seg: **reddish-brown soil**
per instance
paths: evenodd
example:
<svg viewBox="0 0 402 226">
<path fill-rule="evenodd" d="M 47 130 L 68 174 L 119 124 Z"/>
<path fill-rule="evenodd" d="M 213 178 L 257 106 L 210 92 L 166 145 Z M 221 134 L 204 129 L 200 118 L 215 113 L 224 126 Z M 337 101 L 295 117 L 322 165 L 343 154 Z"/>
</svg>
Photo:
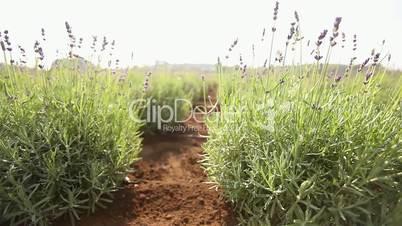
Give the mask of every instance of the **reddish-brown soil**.
<svg viewBox="0 0 402 226">
<path fill-rule="evenodd" d="M 222 200 L 218 191 L 214 189 L 212 184 L 207 183 L 207 178 L 199 162 L 202 158 L 203 151 L 201 145 L 206 140 L 194 133 L 185 134 L 145 136 L 143 143 L 142 160 L 135 165 L 136 172 L 128 176 L 133 183 L 126 185 L 123 190 L 116 192 L 114 201 L 108 209 L 98 210 L 95 214 L 84 217 L 78 222 L 78 226 L 159 226 L 182 225 L 225 225 L 230 226 L 236 224 L 231 207 Z M 193 120 L 185 126 L 197 128 L 203 134 L 207 133 L 202 124 Z"/>
</svg>

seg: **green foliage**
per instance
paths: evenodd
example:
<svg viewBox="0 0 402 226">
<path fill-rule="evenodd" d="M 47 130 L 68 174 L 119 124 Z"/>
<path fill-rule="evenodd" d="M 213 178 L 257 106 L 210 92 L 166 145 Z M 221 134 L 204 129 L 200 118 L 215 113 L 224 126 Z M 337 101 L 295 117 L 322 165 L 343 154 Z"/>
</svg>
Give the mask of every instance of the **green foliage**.
<svg viewBox="0 0 402 226">
<path fill-rule="evenodd" d="M 152 76 L 150 83 L 150 86 L 146 93 L 145 98 L 150 101 L 152 101 L 152 105 L 148 105 L 146 110 L 143 113 L 144 120 L 148 111 L 150 115 L 155 115 L 152 120 L 147 122 L 147 129 L 154 131 L 158 130 L 158 122 L 162 120 L 161 124 L 175 124 L 180 121 L 186 118 L 191 110 L 191 103 L 193 96 L 191 88 L 189 83 L 184 82 L 182 77 L 166 75 L 164 74 L 157 74 Z M 163 109 L 164 106 L 167 106 L 174 111 L 169 111 L 167 108 Z M 158 107 L 153 109 L 152 110 L 152 106 Z"/>
<path fill-rule="evenodd" d="M 186 99 L 188 103 L 179 103 L 171 116 L 165 111 L 155 113 L 164 119 L 171 117 L 181 120 L 189 114 L 191 101 L 202 99 L 202 79 L 194 75 L 175 76 L 157 72 L 151 76 L 148 88 L 144 91 L 145 73 L 137 70 L 130 70 L 125 73 L 111 74 L 109 70 L 103 70 L 91 67 L 83 69 L 77 66 L 78 62 L 71 62 L 69 66 L 63 65 L 56 67 L 49 71 L 26 71 L 16 68 L 7 67 L 1 72 L 0 101 L 2 107 L 0 111 L 0 202 L 1 222 L 5 221 L 13 225 L 27 224 L 44 225 L 61 216 L 66 215 L 74 222 L 82 213 L 93 212 L 99 207 L 103 208 L 112 201 L 112 192 L 118 189 L 130 165 L 137 160 L 141 142 L 139 131 L 155 131 L 157 125 L 155 121 L 140 123 L 140 119 L 145 119 L 147 107 L 143 102 L 135 102 L 140 99 L 154 99 L 153 105 L 175 107 L 175 99 Z"/>
<path fill-rule="evenodd" d="M 142 110 L 141 119 L 146 120 L 144 127 L 145 132 L 156 132 L 161 129 L 160 126 L 164 124 L 174 125 L 186 120 L 192 108 L 193 103 L 202 99 L 203 95 L 202 82 L 201 78 L 191 74 L 178 75 L 162 73 L 157 71 L 150 76 L 149 86 L 143 96 L 144 99 L 147 103 Z M 129 77 L 130 82 L 137 77 L 135 77 Z"/>
<path fill-rule="evenodd" d="M 231 202 L 235 203 L 240 216 L 241 223 L 247 225 L 396 225 L 400 217 L 402 186 L 402 139 L 401 82 L 397 81 L 390 87 L 389 77 L 378 75 L 366 85 L 362 84 L 364 75 L 358 74 L 335 84 L 319 73 L 305 74 L 304 78 L 297 78 L 291 73 L 285 71 L 279 74 L 270 74 L 269 79 L 253 76 L 244 79 L 232 74 L 223 74 L 219 97 L 221 112 L 208 120 L 210 137 L 204 147 L 206 151 L 204 165 L 212 181 L 216 182 Z"/>
<path fill-rule="evenodd" d="M 137 114 L 137 108 L 128 109 L 129 93 L 119 93 L 119 83 L 109 76 L 97 77 L 93 73 L 81 74 L 67 70 L 60 70 L 52 73 L 40 72 L 34 76 L 16 71 L 12 74 L 2 74 L 1 88 L 0 131 L 0 221 L 5 220 L 12 225 L 28 224 L 33 225 L 46 225 L 52 220 L 63 215 L 68 215 L 73 223 L 84 212 L 92 212 L 112 201 L 111 193 L 118 188 L 131 164 L 137 160 L 140 147 L 139 129 L 141 125 L 128 115 L 129 109 Z"/>
</svg>

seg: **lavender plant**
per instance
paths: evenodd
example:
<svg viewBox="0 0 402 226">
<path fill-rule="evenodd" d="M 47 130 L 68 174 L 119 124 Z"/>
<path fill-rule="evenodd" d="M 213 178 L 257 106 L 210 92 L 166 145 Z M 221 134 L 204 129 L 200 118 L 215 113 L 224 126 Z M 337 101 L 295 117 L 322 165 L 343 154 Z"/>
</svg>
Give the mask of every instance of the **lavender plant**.
<svg viewBox="0 0 402 226">
<path fill-rule="evenodd" d="M 0 130 L 1 137 L 0 144 L 0 171 L 2 176 L 0 180 L 0 210 L 3 219 L 7 220 L 10 225 L 20 225 L 24 224 L 39 225 L 46 225 L 51 221 L 63 215 L 68 215 L 72 223 L 84 212 L 92 212 L 111 202 L 111 193 L 119 187 L 127 171 L 132 163 L 137 160 L 140 147 L 139 129 L 141 125 L 129 118 L 125 96 L 118 96 L 112 83 L 108 83 L 109 87 L 105 88 L 100 85 L 101 81 L 91 80 L 85 77 L 77 81 L 66 70 L 51 82 L 47 82 L 39 77 L 32 78 L 23 74 L 17 77 L 18 85 L 11 88 L 7 81 L 2 81 L 3 91 L 16 98 L 11 99 L 4 95 L 0 98 L 2 105 L 0 116 L 1 125 Z"/>
<path fill-rule="evenodd" d="M 313 55 L 317 63 L 313 65 L 306 65 L 302 71 L 297 70 L 296 66 L 286 66 L 273 70 L 269 70 L 267 76 L 251 72 L 246 79 L 240 74 L 219 66 L 218 72 L 220 76 L 218 101 L 220 105 L 220 111 L 208 117 L 209 138 L 204 147 L 206 152 L 203 164 L 211 180 L 236 207 L 241 225 L 398 225 L 402 200 L 402 98 L 401 77 L 390 77 L 386 71 L 378 69 L 382 54 L 376 52 L 360 66 L 359 70 L 353 70 L 356 58 L 352 56 L 345 74 L 328 77 L 326 70 L 330 68 L 329 61 L 331 49 L 337 47 L 341 18 L 336 18 L 328 44 L 329 48 L 323 64 L 321 62 L 323 55 L 321 49 L 329 32 L 325 29 L 318 37 Z M 288 42 L 294 34 L 294 24 L 292 24 Z M 356 49 L 356 35 L 352 45 Z"/>
</svg>

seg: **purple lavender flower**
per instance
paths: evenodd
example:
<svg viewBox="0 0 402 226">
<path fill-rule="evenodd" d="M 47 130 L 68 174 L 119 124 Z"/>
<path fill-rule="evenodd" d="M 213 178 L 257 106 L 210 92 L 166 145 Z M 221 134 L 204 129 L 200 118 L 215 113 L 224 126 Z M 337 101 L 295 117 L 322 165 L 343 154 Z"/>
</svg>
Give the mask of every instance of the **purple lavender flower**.
<svg viewBox="0 0 402 226">
<path fill-rule="evenodd" d="M 0 43 L 2 51 L 6 51 L 6 49 L 5 45 L 3 41 L 0 41 Z"/>
<path fill-rule="evenodd" d="M 358 72 L 361 72 L 368 63 L 370 60 L 370 58 L 367 58 L 360 66 L 358 70 Z"/>
</svg>

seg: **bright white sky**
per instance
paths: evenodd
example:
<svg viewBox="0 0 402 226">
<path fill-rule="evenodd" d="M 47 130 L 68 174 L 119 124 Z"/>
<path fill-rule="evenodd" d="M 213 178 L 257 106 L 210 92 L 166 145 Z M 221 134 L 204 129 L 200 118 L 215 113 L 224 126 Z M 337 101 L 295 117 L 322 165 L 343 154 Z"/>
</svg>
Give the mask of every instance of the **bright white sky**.
<svg viewBox="0 0 402 226">
<path fill-rule="evenodd" d="M 103 35 L 116 41 L 116 55 L 124 65 L 130 64 L 131 51 L 134 51 L 134 60 L 136 64 L 153 64 L 157 59 L 173 63 L 215 63 L 218 56 L 224 56 L 231 42 L 237 37 L 239 38 L 239 47 L 234 53 L 236 62 L 241 51 L 247 63 L 251 64 L 251 44 L 256 43 L 256 64 L 261 64 L 268 54 L 268 37 L 264 43 L 260 41 L 263 28 L 271 31 L 274 0 L 142 0 L 35 0 L 10 0 L 1 2 L 0 23 L 0 30 L 9 29 L 12 43 L 23 45 L 29 52 L 29 58 L 33 57 L 32 49 L 34 40 L 40 39 L 40 28 L 45 27 L 48 42 L 44 44 L 48 63 L 56 57 L 56 49 L 60 50 L 60 55 L 66 55 L 68 50 L 67 44 L 68 40 L 63 21 L 69 21 L 73 28 L 73 33 L 78 37 L 83 37 L 86 51 L 79 53 L 85 57 L 89 55 L 90 35 L 98 35 L 100 41 Z M 343 17 L 341 28 L 347 35 L 350 44 L 353 33 L 358 35 L 358 63 L 368 56 L 373 47 L 379 49 L 383 38 L 387 40 L 385 51 L 391 51 L 393 58 L 390 66 L 402 69 L 402 0 L 280 0 L 278 38 L 284 40 L 289 30 L 289 25 L 293 18 L 294 9 L 298 11 L 302 20 L 302 30 L 307 40 L 311 39 L 313 43 L 324 28 L 331 30 L 335 16 Z M 351 56 L 351 51 L 335 50 L 332 63 L 348 63 Z M 306 49 L 305 60 L 313 58 L 306 53 L 312 51 L 313 45 Z M 284 43 L 278 41 L 276 45 L 283 51 Z"/>
</svg>

